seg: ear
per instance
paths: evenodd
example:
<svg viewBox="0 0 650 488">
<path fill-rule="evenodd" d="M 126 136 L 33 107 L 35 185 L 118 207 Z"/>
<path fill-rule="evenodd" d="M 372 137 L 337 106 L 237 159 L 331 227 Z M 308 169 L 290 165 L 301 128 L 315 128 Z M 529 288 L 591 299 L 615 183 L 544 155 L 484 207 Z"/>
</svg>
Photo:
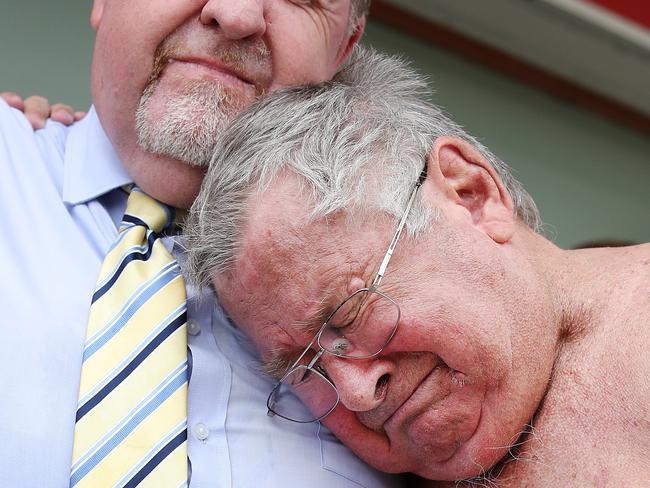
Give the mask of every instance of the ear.
<svg viewBox="0 0 650 488">
<path fill-rule="evenodd" d="M 442 192 L 442 197 L 461 208 L 471 220 L 476 227 L 498 243 L 504 243 L 510 240 L 514 232 L 516 220 L 512 200 L 496 172 L 483 155 L 471 144 L 459 138 L 444 136 L 436 139 L 429 156 L 426 183 L 434 184 L 438 193 Z"/>
<path fill-rule="evenodd" d="M 336 61 L 338 67 L 350 56 L 354 47 L 359 41 L 364 31 L 366 23 L 366 19 L 365 16 L 360 16 L 350 36 L 342 43 Z"/>
<path fill-rule="evenodd" d="M 102 18 L 105 0 L 94 0 L 90 18 L 90 23 L 93 29 L 97 31 Z"/>
</svg>

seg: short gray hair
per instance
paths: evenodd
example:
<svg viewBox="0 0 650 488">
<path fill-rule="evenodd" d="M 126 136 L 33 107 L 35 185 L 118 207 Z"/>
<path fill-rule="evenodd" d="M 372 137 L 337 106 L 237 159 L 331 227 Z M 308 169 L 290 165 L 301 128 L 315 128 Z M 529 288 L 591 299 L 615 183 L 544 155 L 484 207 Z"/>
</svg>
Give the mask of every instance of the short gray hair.
<svg viewBox="0 0 650 488">
<path fill-rule="evenodd" d="M 369 211 L 382 211 L 399 219 L 414 184 L 423 168 L 436 137 L 451 135 L 469 142 L 481 152 L 497 171 L 513 200 L 518 216 L 537 232 L 542 225 L 535 203 L 514 178 L 507 166 L 427 99 L 431 90 L 425 80 L 400 59 L 366 49 L 358 49 L 352 62 L 328 82 L 313 86 L 285 89 L 273 93 L 237 117 L 221 136 L 200 193 L 192 207 L 186 229 L 189 251 L 186 269 L 189 279 L 198 285 L 206 285 L 213 274 L 226 272 L 235 260 L 246 222 L 247 204 L 251 195 L 269 185 L 282 170 L 288 169 L 302 178 L 313 203 L 312 218 L 319 218 L 344 209 L 357 216 Z M 416 236 L 431 226 L 431 207 L 418 200 L 407 221 L 407 231 Z"/>
<path fill-rule="evenodd" d="M 352 22 L 356 22 L 359 18 L 363 16 L 367 16 L 370 8 L 371 0 L 351 0 L 351 4 L 350 18 Z"/>
</svg>

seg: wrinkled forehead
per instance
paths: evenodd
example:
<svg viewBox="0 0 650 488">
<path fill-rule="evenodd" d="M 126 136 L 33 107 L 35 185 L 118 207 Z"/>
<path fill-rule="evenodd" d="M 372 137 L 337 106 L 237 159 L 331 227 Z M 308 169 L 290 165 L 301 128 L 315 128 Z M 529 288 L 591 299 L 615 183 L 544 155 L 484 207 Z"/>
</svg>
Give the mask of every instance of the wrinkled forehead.
<svg viewBox="0 0 650 488">
<path fill-rule="evenodd" d="M 373 256 L 363 244 L 365 236 L 343 215 L 332 215 L 322 218 L 311 218 L 312 206 L 308 203 L 303 187 L 297 178 L 284 177 L 249 199 L 246 224 L 243 230 L 236 262 L 227 276 L 219 277 L 215 282 L 220 301 L 233 318 L 242 328 L 251 327 L 251 331 L 243 330 L 251 337 L 276 328 L 293 333 L 302 324 L 308 326 L 327 310 L 328 306 L 346 296 L 351 276 L 362 277 L 368 272 Z"/>
<path fill-rule="evenodd" d="M 220 300 L 234 319 L 243 323 L 264 322 L 265 326 L 301 320 L 303 316 L 308 315 L 322 297 L 322 292 L 325 283 L 336 281 L 334 271 L 338 257 L 332 249 L 337 238 L 334 232 L 340 232 L 340 226 L 318 219 L 311 219 L 302 189 L 296 178 L 280 178 L 277 182 L 260 192 L 251 196 L 247 204 L 246 223 L 243 228 L 235 263 L 227 274 L 214 280 Z"/>
</svg>

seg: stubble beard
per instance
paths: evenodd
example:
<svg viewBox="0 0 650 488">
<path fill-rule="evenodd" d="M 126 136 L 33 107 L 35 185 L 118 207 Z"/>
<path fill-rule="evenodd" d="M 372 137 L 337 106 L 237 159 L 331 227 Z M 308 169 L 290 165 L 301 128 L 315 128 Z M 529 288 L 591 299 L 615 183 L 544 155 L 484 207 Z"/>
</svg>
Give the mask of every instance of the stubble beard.
<svg viewBox="0 0 650 488">
<path fill-rule="evenodd" d="M 261 40 L 231 42 L 216 38 L 210 33 L 193 31 L 189 24 L 180 28 L 163 41 L 154 54 L 153 68 L 135 113 L 135 127 L 139 145 L 144 151 L 178 160 L 195 167 L 206 168 L 212 159 L 218 136 L 234 117 L 265 93 L 271 77 L 271 64 L 270 53 Z M 170 93 L 160 83 L 165 69 L 176 56 L 185 52 L 195 52 L 217 59 L 250 76 L 254 84 L 255 95 L 246 94 L 235 87 L 223 85 L 216 80 L 202 79 L 188 80 L 184 85 Z"/>
<path fill-rule="evenodd" d="M 154 118 L 154 101 L 159 82 L 157 78 L 148 83 L 141 97 L 135 116 L 136 130 L 140 147 L 148 152 L 182 161 L 192 166 L 206 168 L 211 161 L 218 136 L 233 117 L 246 107 L 241 95 L 229 93 L 222 85 L 210 80 L 191 80 L 178 92 L 164 102 L 164 107 L 160 116 Z"/>
</svg>

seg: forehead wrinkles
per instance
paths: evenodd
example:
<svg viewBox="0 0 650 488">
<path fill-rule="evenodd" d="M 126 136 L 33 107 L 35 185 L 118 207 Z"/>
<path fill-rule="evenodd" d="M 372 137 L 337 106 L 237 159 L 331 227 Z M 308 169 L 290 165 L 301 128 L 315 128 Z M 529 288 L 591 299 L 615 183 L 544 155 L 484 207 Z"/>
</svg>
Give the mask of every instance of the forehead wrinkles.
<svg viewBox="0 0 650 488">
<path fill-rule="evenodd" d="M 328 254 L 320 252 L 322 247 L 312 245 L 311 235 L 316 235 L 315 243 L 321 242 L 324 236 L 318 235 L 317 226 L 307 224 L 302 217 L 303 213 L 299 207 L 288 204 L 291 197 L 277 198 L 273 195 L 262 195 L 258 198 L 253 198 L 248 222 L 243 236 L 240 254 L 236 268 L 236 274 L 244 289 L 249 292 L 250 300 L 259 308 L 261 317 L 273 320 L 281 316 L 286 319 L 301 316 L 305 308 L 310 308 L 319 287 L 319 282 L 323 272 L 323 263 L 328 261 Z"/>
<path fill-rule="evenodd" d="M 348 286 L 353 276 L 367 282 L 372 278 L 390 238 L 383 226 L 388 223 L 393 227 L 393 221 L 373 214 L 373 218 L 342 211 L 322 218 L 312 219 L 310 213 L 313 203 L 303 181 L 290 172 L 282 172 L 271 182 L 258 186 L 257 191 L 253 191 L 246 202 L 246 220 L 240 240 L 237 268 L 237 278 L 252 297 L 248 300 L 259 308 L 261 317 L 280 323 L 293 326 L 318 316 L 323 307 L 334 306 L 333 302 L 344 298 L 349 293 Z"/>
<path fill-rule="evenodd" d="M 280 191 L 286 188 L 273 186 L 250 199 L 249 218 L 242 243 L 238 269 L 238 278 L 246 289 L 251 291 L 261 319 L 271 322 L 293 335 L 298 332 L 313 333 L 321 325 L 318 320 L 325 317 L 335 302 L 347 296 L 347 286 L 353 276 L 366 277 L 371 256 L 360 251 L 357 241 L 347 219 L 339 214 L 316 220 L 309 220 L 305 201 L 291 184 L 288 192 Z"/>
</svg>

